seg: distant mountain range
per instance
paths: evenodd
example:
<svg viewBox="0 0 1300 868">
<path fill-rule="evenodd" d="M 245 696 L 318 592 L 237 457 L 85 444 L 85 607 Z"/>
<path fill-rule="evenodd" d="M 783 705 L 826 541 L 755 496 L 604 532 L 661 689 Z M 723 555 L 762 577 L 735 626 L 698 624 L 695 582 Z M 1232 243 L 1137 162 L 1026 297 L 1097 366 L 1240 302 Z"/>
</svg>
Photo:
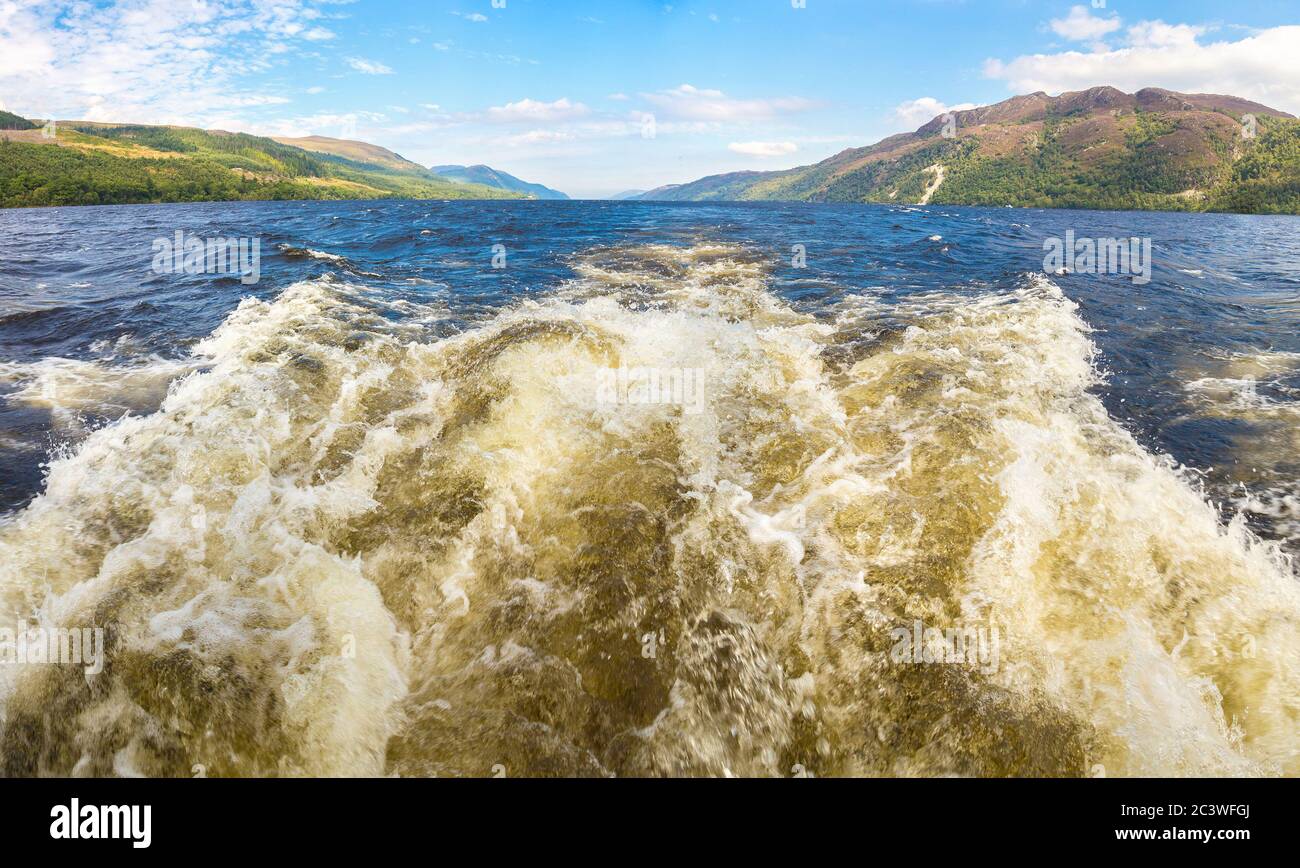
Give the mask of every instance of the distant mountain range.
<svg viewBox="0 0 1300 868">
<path fill-rule="evenodd" d="M 440 177 L 453 182 L 465 184 L 476 184 L 523 194 L 531 198 L 549 200 L 565 200 L 569 198 L 566 194 L 539 184 L 526 182 L 508 173 L 483 165 L 466 166 L 454 165 L 431 166 L 431 171 Z"/>
<path fill-rule="evenodd" d="M 539 184 L 526 182 L 508 173 L 483 165 L 466 166 L 450 165 L 433 166 L 428 169 L 380 146 L 358 141 L 336 139 L 320 136 L 295 138 L 275 137 L 275 141 L 312 151 L 329 154 L 404 172 L 428 172 L 445 181 L 462 185 L 469 185 L 471 189 L 485 187 L 509 193 L 516 193 L 526 198 L 561 200 L 570 198 L 565 194 Z"/>
<path fill-rule="evenodd" d="M 933 119 L 916 131 L 892 136 L 868 147 L 849 149 L 817 164 L 780 171 L 750 171 L 711 176 L 685 184 L 621 193 L 615 199 L 686 201 L 766 200 L 991 205 L 1117 209 L 1203 210 L 1300 214 L 1300 122 L 1289 114 L 1234 96 L 1180 93 L 1151 87 L 1129 95 L 1109 86 L 1051 96 L 1040 92 Z M 60 120 L 52 126 L 0 110 L 0 207 L 261 199 L 476 198 L 566 199 L 565 194 L 483 165 L 425 167 L 370 143 L 325 137 L 275 138 L 185 127 Z"/>
<path fill-rule="evenodd" d="M 1127 209 L 1202 210 L 1300 214 L 1300 122 L 1288 114 L 1235 96 L 1184 94 L 1152 87 L 1129 95 L 1109 86 L 1052 96 L 1040 92 L 934 119 L 914 132 L 892 136 L 868 147 L 846 150 L 817 164 L 780 171 L 749 171 L 711 176 L 690 183 L 660 187 L 637 197 L 643 200 L 693 201 L 720 200 L 783 200 Z"/>
<path fill-rule="evenodd" d="M 0 207 L 27 206 L 284 199 L 364 199 L 393 198 L 444 199 L 527 198 L 526 194 L 498 187 L 452 181 L 383 148 L 367 143 L 316 136 L 303 138 L 268 138 L 219 130 L 57 120 L 52 130 L 41 129 L 46 125 L 5 112 L 0 114 Z"/>
</svg>

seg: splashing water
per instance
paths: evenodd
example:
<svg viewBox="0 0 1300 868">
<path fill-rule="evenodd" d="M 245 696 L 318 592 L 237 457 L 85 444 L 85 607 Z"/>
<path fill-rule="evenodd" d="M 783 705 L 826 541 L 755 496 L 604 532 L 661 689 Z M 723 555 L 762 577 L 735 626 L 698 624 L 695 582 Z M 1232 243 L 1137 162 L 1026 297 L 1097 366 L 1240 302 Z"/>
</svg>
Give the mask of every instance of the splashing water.
<svg viewBox="0 0 1300 868">
<path fill-rule="evenodd" d="M 800 312 L 768 291 L 766 265 L 741 246 L 701 243 L 691 247 L 623 246 L 587 251 L 559 292 L 504 308 L 468 332 L 438 336 L 436 305 L 395 319 L 365 286 L 328 277 L 299 282 L 271 300 L 246 299 L 193 353 L 194 372 L 174 383 L 158 412 L 99 428 L 51 467 L 44 493 L 0 527 L 0 603 L 5 621 L 103 625 L 109 646 L 103 674 L 88 678 L 78 666 L 1 666 L 3 771 L 11 775 L 272 775 L 790 775 L 1087 775 L 1300 775 L 1300 595 L 1288 557 L 1220 514 L 1170 462 L 1144 451 L 1101 405 L 1090 330 L 1053 282 L 1027 275 L 1014 290 L 977 296 L 932 291 L 882 309 L 867 295 L 845 296 L 822 317 Z M 702 405 L 601 400 L 602 376 L 619 368 L 699 371 Z M 900 657 L 891 650 L 919 624 L 927 631 L 978 629 L 995 638 L 997 655 L 974 665 Z"/>
</svg>

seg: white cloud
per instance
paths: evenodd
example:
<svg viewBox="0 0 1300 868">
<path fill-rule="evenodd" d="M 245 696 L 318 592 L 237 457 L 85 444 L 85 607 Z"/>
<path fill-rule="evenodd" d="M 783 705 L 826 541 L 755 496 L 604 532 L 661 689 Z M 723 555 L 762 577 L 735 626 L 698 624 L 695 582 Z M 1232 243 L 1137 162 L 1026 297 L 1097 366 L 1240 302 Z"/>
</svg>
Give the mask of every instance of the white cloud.
<svg viewBox="0 0 1300 868">
<path fill-rule="evenodd" d="M 260 123 L 244 126 L 248 131 L 258 135 L 290 137 L 321 135 L 338 138 L 365 140 L 375 129 L 375 125 L 381 123 L 387 118 L 382 114 L 364 111 L 344 114 L 327 112 L 304 117 L 283 118 L 267 123 Z"/>
<path fill-rule="evenodd" d="M 641 95 L 666 117 L 715 122 L 732 122 L 769 119 L 779 114 L 798 112 L 813 108 L 817 104 L 804 98 L 788 97 L 765 99 L 734 99 L 718 90 L 699 89 L 687 83 L 673 89 Z"/>
<path fill-rule="evenodd" d="M 1088 52 L 1068 51 L 1062 53 L 1025 55 L 1006 62 L 992 58 L 984 64 L 987 77 L 1003 80 L 1016 93 L 1040 91 L 1055 93 L 1106 84 L 1128 91 L 1155 86 L 1183 92 L 1206 92 L 1240 96 L 1292 113 L 1300 113 L 1300 26 L 1290 25 L 1261 30 L 1233 41 L 1202 42 L 1206 29 L 1187 25 L 1172 25 L 1159 21 L 1144 21 L 1128 29 L 1124 46 Z"/>
<path fill-rule="evenodd" d="M 472 22 L 479 23 L 487 22 L 489 19 L 485 16 L 479 13 L 463 13 L 456 11 L 452 11 L 450 14 Z"/>
<path fill-rule="evenodd" d="M 1128 30 L 1128 45 L 1138 48 L 1194 48 L 1198 38 L 1208 32 L 1206 27 L 1182 24 L 1172 25 L 1157 20 L 1141 22 Z"/>
<path fill-rule="evenodd" d="M 384 137 L 423 134 L 436 130 L 440 130 L 444 128 L 441 124 L 423 121 L 386 127 L 378 132 Z"/>
<path fill-rule="evenodd" d="M 754 141 L 756 142 L 732 143 L 727 148 L 734 153 L 757 157 L 777 157 L 792 154 L 798 150 L 798 146 L 792 142 L 768 142 Z"/>
<path fill-rule="evenodd" d="M 275 95 L 259 94 L 232 94 L 228 101 L 228 105 L 241 107 L 286 104 L 291 101 L 287 98 Z"/>
<path fill-rule="evenodd" d="M 345 62 L 353 69 L 366 75 L 384 75 L 393 74 L 394 70 L 386 65 L 379 62 L 357 57 L 346 57 Z"/>
<path fill-rule="evenodd" d="M 273 93 L 255 94 L 239 82 L 245 75 L 268 70 L 285 54 L 314 41 L 322 41 L 327 31 L 315 24 L 321 13 L 300 0 L 210 0 L 206 2 L 176 2 L 172 0 L 119 0 L 111 4 L 58 0 L 0 0 L 0 90 L 15 109 L 39 116 L 152 123 L 192 123 L 205 126 L 205 119 L 228 118 L 231 110 L 250 105 L 269 105 L 284 98 Z"/>
<path fill-rule="evenodd" d="M 1070 10 L 1066 18 L 1050 20 L 1050 27 L 1056 34 L 1070 41 L 1093 42 L 1119 29 L 1123 23 L 1117 15 L 1106 18 L 1092 15 L 1088 7 L 1081 5 L 1074 5 Z"/>
<path fill-rule="evenodd" d="M 576 136 L 568 132 L 548 130 L 534 130 L 515 136 L 507 137 L 502 143 L 512 146 L 543 144 L 550 144 L 562 142 L 569 142 L 575 140 Z"/>
<path fill-rule="evenodd" d="M 565 121 L 585 116 L 590 112 L 586 105 L 572 102 L 565 97 L 548 103 L 529 99 L 525 99 L 502 106 L 489 108 L 485 114 L 485 119 L 494 123 L 539 123 Z"/>
<path fill-rule="evenodd" d="M 927 96 L 902 103 L 895 108 L 894 116 L 902 127 L 909 130 L 914 129 L 941 115 L 951 112 L 967 110 L 977 107 L 972 103 L 965 103 L 950 105 L 944 103 L 932 97 Z"/>
</svg>

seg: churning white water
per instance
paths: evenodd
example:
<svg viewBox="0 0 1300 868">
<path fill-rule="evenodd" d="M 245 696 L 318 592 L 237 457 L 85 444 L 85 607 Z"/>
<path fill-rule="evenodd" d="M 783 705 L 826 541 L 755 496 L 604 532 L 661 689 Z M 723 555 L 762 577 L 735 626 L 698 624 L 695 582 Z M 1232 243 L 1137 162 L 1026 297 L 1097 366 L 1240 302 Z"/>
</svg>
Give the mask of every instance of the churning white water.
<svg viewBox="0 0 1300 868">
<path fill-rule="evenodd" d="M 1094 396 L 1094 346 L 1072 303 L 1042 277 L 1000 295 L 929 294 L 883 312 L 866 296 L 847 297 L 821 319 L 796 312 L 765 290 L 765 267 L 737 247 L 607 249 L 577 262 L 578 280 L 447 339 L 430 336 L 438 307 L 396 310 L 373 293 L 331 278 L 293 285 L 271 303 L 247 300 L 194 352 L 195 371 L 174 382 L 160 410 L 103 427 L 51 467 L 46 492 L 0 528 L 0 620 L 52 626 L 95 625 L 106 630 L 106 664 L 97 676 L 76 665 L 0 665 L 3 770 L 10 774 L 279 775 L 791 775 L 1086 775 L 1300 774 L 1300 587 L 1286 557 L 1219 514 L 1168 462 L 1143 451 Z M 601 399 L 609 370 L 694 371 L 702 402 Z M 932 654 L 930 636 L 968 630 L 985 644 L 979 660 Z M 899 655 L 900 637 L 920 635 L 926 651 Z M 30 400 L 58 400 L 59 390 L 33 390 Z"/>
</svg>

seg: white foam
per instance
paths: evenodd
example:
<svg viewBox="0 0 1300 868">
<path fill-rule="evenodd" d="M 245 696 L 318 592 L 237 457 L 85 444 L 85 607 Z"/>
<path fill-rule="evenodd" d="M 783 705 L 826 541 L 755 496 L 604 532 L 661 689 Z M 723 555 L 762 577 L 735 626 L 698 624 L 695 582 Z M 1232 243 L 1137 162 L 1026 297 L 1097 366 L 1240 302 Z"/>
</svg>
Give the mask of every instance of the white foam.
<svg viewBox="0 0 1300 868">
<path fill-rule="evenodd" d="M 574 262 L 579 277 L 551 296 L 529 299 L 462 335 L 430 342 L 426 330 L 372 315 L 379 301 L 334 280 L 296 284 L 272 302 L 247 299 L 195 352 L 207 368 L 174 384 L 158 412 L 104 427 L 51 467 L 47 492 L 0 529 L 0 603 L 7 618 L 38 610 L 49 623 L 107 616 L 116 634 L 112 685 L 82 718 L 47 736 L 91 744 L 116 721 L 165 735 L 171 754 L 141 739 L 75 752 L 78 773 L 175 773 L 170 755 L 238 774 L 487 774 L 499 763 L 515 774 L 787 774 L 788 752 L 813 745 L 799 763 L 829 774 L 1081 774 L 1098 762 L 1112 774 L 1299 774 L 1300 599 L 1290 563 L 1217 513 L 1169 464 L 1143 451 L 1093 396 L 1095 350 L 1073 304 L 1043 276 L 986 297 L 933 292 L 887 310 L 907 327 L 885 331 L 871 297 L 841 299 L 834 323 L 796 313 L 767 292 L 762 262 L 739 247 L 707 244 L 598 250 Z M 1001 630 L 1001 663 L 991 671 L 902 668 L 887 656 L 890 630 L 915 620 L 944 629 L 976 618 Z M 701 370 L 706 391 L 700 413 L 667 403 L 631 405 L 597 401 L 600 372 L 623 366 Z M 13 678 L 4 689 L 10 721 L 36 713 Z M 200 731 L 216 713 L 225 729 Z"/>
</svg>

